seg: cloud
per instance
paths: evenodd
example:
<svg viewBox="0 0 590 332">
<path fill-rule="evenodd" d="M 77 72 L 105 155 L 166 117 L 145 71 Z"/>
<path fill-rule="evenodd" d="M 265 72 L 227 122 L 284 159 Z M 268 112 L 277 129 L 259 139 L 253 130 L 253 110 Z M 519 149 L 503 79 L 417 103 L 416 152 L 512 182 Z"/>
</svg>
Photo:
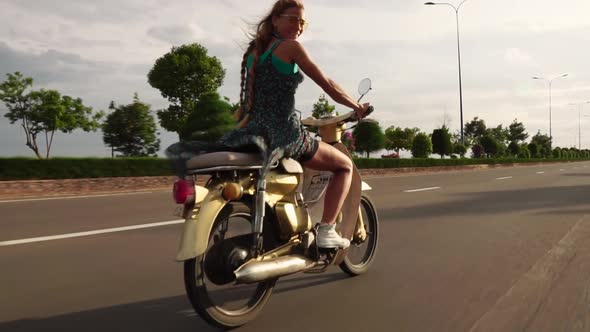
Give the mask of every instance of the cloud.
<svg viewBox="0 0 590 332">
<path fill-rule="evenodd" d="M 506 50 L 504 54 L 504 58 L 506 62 L 512 65 L 532 65 L 532 57 L 521 50 L 517 48 L 510 48 Z"/>
<path fill-rule="evenodd" d="M 3 0 L 2 8 L 6 11 L 13 12 L 19 14 L 51 16 L 63 18 L 70 22 L 74 22 L 86 24 L 94 24 L 102 22 L 115 23 L 128 22 L 153 17 L 152 15 L 161 5 L 160 1 L 148 0 L 127 0 L 123 1 L 115 0 L 102 0 L 100 3 L 93 0 L 55 0 L 49 1 L 27 0 Z"/>
<path fill-rule="evenodd" d="M 70 84 L 80 83 L 88 81 L 88 77 L 98 75 L 102 72 L 111 68 L 108 64 L 85 60 L 79 54 L 68 53 L 62 52 L 54 49 L 50 49 L 39 54 L 26 53 L 10 48 L 6 43 L 0 42 L 0 73 L 4 74 L 10 72 L 21 71 L 26 77 L 34 74 L 36 82 L 43 85 L 50 83 L 59 85 L 63 83 Z"/>
<path fill-rule="evenodd" d="M 304 2 L 307 7 L 312 7 L 308 5 L 319 6 L 324 6 L 328 7 L 331 6 L 334 8 L 353 8 L 358 9 L 364 7 L 375 8 L 379 8 L 383 11 L 394 11 L 398 12 L 403 11 L 410 11 L 418 5 L 419 7 L 424 2 L 408 1 L 401 1 L 379 0 L 372 0 L 369 2 L 363 2 L 359 0 L 338 0 L 338 7 L 334 6 L 333 0 L 313 0 L 313 2 Z"/>
<path fill-rule="evenodd" d="M 166 43 L 178 46 L 183 44 L 190 43 L 199 38 L 203 35 L 203 30 L 195 25 L 166 25 L 164 26 L 155 26 L 148 29 L 147 34 L 150 36 Z"/>
</svg>

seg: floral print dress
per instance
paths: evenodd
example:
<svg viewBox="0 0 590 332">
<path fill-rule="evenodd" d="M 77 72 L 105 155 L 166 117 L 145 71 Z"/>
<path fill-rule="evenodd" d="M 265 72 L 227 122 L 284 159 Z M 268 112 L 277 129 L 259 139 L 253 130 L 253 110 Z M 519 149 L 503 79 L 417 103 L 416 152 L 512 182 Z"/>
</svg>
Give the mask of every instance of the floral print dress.
<svg viewBox="0 0 590 332">
<path fill-rule="evenodd" d="M 248 113 L 250 117 L 249 122 L 243 127 L 232 131 L 223 136 L 220 142 L 224 145 L 235 149 L 241 146 L 256 145 L 260 146 L 261 138 L 269 150 L 277 152 L 282 156 L 300 160 L 304 158 L 310 158 L 317 149 L 318 143 L 302 125 L 299 117 L 294 108 L 296 89 L 303 80 L 303 75 L 298 71 L 292 74 L 285 74 L 279 71 L 272 62 L 272 53 L 282 40 L 278 39 L 269 49 L 270 54 L 261 62 L 257 65 L 254 83 L 254 102 Z"/>
</svg>

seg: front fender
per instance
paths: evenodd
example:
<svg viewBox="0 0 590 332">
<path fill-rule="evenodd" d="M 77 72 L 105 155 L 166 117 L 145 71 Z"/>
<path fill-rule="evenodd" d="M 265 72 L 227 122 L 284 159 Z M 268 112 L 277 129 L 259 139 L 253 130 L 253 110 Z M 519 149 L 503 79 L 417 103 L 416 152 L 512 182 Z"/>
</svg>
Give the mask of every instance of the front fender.
<svg viewBox="0 0 590 332">
<path fill-rule="evenodd" d="M 215 220 L 220 212 L 228 202 L 221 196 L 221 190 L 210 190 L 201 203 L 199 208 L 196 214 L 191 213 L 185 220 L 178 252 L 176 259 L 178 261 L 183 261 L 194 258 L 205 253 L 207 248 L 208 238 Z"/>
</svg>

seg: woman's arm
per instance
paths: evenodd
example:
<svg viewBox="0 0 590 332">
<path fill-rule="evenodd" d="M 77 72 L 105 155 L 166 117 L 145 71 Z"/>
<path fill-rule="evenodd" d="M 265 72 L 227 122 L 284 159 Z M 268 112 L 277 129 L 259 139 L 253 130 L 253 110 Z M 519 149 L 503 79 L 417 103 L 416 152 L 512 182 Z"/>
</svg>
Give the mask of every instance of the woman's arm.
<svg viewBox="0 0 590 332">
<path fill-rule="evenodd" d="M 362 118 L 370 103 L 360 104 L 355 100 L 341 87 L 335 82 L 326 76 L 316 64 L 311 59 L 303 46 L 298 41 L 289 41 L 286 46 L 290 49 L 288 51 L 291 55 L 293 60 L 301 69 L 309 77 L 317 84 L 335 101 L 354 110 L 359 118 Z"/>
</svg>

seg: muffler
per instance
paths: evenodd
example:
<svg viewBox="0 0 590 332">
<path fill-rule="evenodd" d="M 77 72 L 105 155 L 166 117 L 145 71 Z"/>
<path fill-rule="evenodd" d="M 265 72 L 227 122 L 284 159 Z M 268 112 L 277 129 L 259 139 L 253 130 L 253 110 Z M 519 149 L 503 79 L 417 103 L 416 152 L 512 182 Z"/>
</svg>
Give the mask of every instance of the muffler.
<svg viewBox="0 0 590 332">
<path fill-rule="evenodd" d="M 303 256 L 297 255 L 289 255 L 260 261 L 252 260 L 244 264 L 234 271 L 237 284 L 244 284 L 257 283 L 265 280 L 284 276 L 302 271 L 316 266 L 316 262 L 309 259 Z"/>
</svg>

